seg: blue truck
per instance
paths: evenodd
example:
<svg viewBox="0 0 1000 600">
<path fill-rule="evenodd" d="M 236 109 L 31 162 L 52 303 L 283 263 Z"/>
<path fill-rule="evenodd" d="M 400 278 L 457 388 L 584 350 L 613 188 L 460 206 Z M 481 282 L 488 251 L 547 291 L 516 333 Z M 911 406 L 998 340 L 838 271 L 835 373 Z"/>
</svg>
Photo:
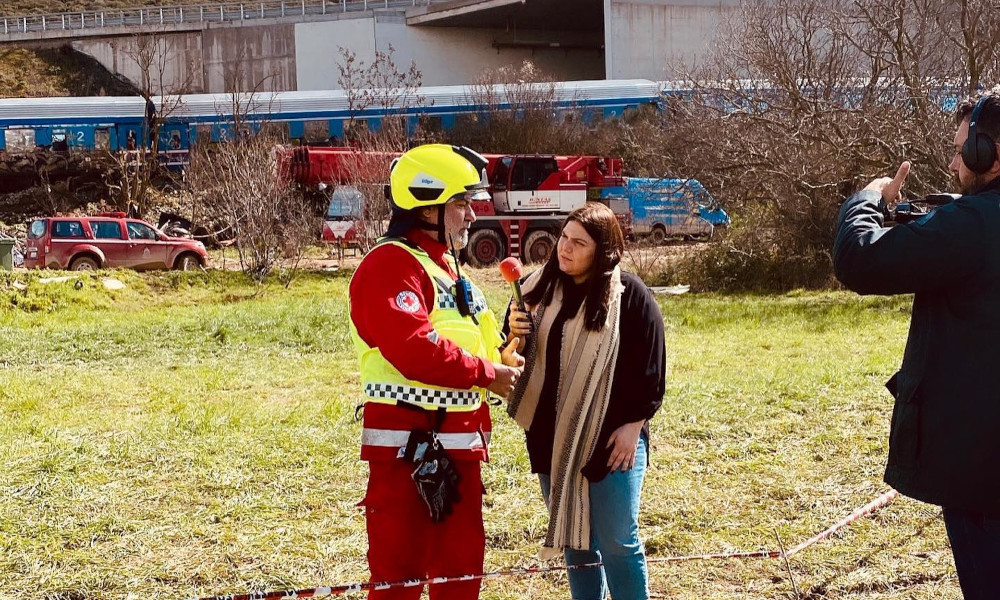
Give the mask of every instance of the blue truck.
<svg viewBox="0 0 1000 600">
<path fill-rule="evenodd" d="M 645 237 L 658 244 L 669 238 L 704 239 L 710 238 L 716 228 L 730 225 L 730 218 L 700 182 L 694 179 L 626 177 L 622 186 L 603 188 L 601 192 L 602 198 L 609 200 L 616 198 L 627 200 L 631 217 L 632 233 L 638 238 Z"/>
</svg>

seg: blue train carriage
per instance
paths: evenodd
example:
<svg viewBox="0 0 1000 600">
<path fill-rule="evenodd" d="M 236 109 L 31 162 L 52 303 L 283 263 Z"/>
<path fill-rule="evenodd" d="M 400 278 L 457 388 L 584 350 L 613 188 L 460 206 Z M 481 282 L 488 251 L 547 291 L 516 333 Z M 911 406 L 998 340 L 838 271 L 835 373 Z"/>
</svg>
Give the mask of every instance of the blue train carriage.
<svg viewBox="0 0 1000 600">
<path fill-rule="evenodd" d="M 245 121 L 258 123 L 269 122 L 280 125 L 288 139 L 302 143 L 330 143 L 340 145 L 352 135 L 352 128 L 371 131 L 379 131 L 387 118 L 404 119 L 407 135 L 413 135 L 420 124 L 432 130 L 451 130 L 464 119 L 475 121 L 488 118 L 488 109 L 512 109 L 503 85 L 495 85 L 478 93 L 472 86 L 429 86 L 420 88 L 407 95 L 402 95 L 399 90 L 374 94 L 392 101 L 360 109 L 352 109 L 347 92 L 342 90 L 281 92 L 265 93 L 242 99 L 239 111 Z M 636 110 L 645 105 L 662 106 L 659 85 L 649 80 L 606 81 L 602 80 L 533 84 L 541 96 L 553 85 L 553 108 L 560 116 L 578 112 L 583 119 L 590 121 L 622 117 L 630 110 Z M 228 113 L 231 121 L 233 97 L 227 94 L 186 96 L 177 117 L 194 121 L 219 120 L 222 113 Z M 226 132 L 212 130 L 212 141 L 220 141 Z M 498 101 L 490 107 L 482 103 L 484 94 Z M 226 114 L 217 127 L 224 128 Z"/>
<path fill-rule="evenodd" d="M 667 238 L 706 239 L 711 237 L 716 227 L 730 225 L 730 218 L 701 183 L 694 179 L 627 177 L 623 187 L 602 189 L 602 197 L 621 197 L 627 199 L 632 217 L 632 231 L 638 237 L 646 237 L 654 243 L 663 243 Z"/>
<path fill-rule="evenodd" d="M 259 129 L 265 122 L 277 127 L 285 138 L 302 143 L 339 143 L 351 134 L 352 126 L 377 132 L 386 118 L 404 118 L 408 134 L 414 134 L 419 124 L 432 128 L 451 129 L 462 119 L 488 119 L 488 109 L 511 109 L 503 85 L 493 85 L 487 92 L 497 101 L 487 108 L 472 86 L 435 86 L 419 88 L 410 98 L 383 94 L 394 99 L 391 106 L 380 106 L 352 111 L 346 91 L 304 91 L 263 93 L 252 95 L 212 94 L 154 97 L 149 105 L 142 97 L 80 97 L 0 99 L 0 149 L 10 152 L 29 151 L 39 147 L 66 150 L 79 148 L 114 151 L 131 150 L 149 146 L 150 112 L 155 112 L 159 130 L 159 150 L 171 160 L 181 157 L 197 142 L 223 142 Z M 562 115 L 578 115 L 587 122 L 621 117 L 644 106 L 663 107 L 660 85 L 648 80 L 596 80 L 533 85 L 541 93 L 553 88 L 553 110 Z M 245 131 L 234 131 L 236 120 Z"/>
<path fill-rule="evenodd" d="M 0 149 L 8 152 L 31 151 L 38 147 L 65 150 L 78 148 L 115 150 L 123 145 L 131 130 L 135 138 L 140 138 L 145 128 L 144 100 L 137 97 L 86 97 L 78 98 L 61 97 L 57 98 L 0 99 Z"/>
</svg>

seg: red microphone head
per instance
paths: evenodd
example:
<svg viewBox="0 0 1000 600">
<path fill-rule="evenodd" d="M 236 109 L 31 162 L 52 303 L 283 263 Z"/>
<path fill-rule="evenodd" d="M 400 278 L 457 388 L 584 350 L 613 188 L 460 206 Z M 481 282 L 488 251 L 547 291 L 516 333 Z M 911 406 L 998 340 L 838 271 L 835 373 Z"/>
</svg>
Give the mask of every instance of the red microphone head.
<svg viewBox="0 0 1000 600">
<path fill-rule="evenodd" d="M 501 261 L 499 265 L 503 279 L 509 283 L 513 283 L 518 281 L 523 277 L 522 269 L 523 269 L 522 265 L 518 259 L 514 257 L 508 257 Z"/>
</svg>

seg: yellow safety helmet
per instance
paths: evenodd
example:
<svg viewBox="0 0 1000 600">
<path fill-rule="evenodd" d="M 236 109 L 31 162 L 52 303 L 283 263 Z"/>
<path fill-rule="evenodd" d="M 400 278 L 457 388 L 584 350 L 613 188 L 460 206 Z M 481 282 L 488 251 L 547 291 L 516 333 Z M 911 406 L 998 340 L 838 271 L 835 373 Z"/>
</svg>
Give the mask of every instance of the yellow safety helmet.
<svg viewBox="0 0 1000 600">
<path fill-rule="evenodd" d="M 408 210 L 445 204 L 455 196 L 464 196 L 470 200 L 488 200 L 490 196 L 487 191 L 488 184 L 485 168 L 489 162 L 483 156 L 468 148 L 441 144 L 429 144 L 415 147 L 393 161 L 390 176 L 391 199 L 399 209 Z"/>
</svg>

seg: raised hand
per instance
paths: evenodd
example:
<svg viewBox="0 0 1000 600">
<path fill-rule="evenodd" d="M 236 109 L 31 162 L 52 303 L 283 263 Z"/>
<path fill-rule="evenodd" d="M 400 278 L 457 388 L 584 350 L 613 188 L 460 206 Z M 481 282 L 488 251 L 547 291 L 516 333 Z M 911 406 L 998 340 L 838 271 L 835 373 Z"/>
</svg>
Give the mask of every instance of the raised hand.
<svg viewBox="0 0 1000 600">
<path fill-rule="evenodd" d="M 900 166 L 894 178 L 886 177 L 875 179 L 863 189 L 870 190 L 879 191 L 886 203 L 892 203 L 901 201 L 901 189 L 906 178 L 910 170 L 911 165 L 909 161 L 904 161 Z"/>
</svg>

